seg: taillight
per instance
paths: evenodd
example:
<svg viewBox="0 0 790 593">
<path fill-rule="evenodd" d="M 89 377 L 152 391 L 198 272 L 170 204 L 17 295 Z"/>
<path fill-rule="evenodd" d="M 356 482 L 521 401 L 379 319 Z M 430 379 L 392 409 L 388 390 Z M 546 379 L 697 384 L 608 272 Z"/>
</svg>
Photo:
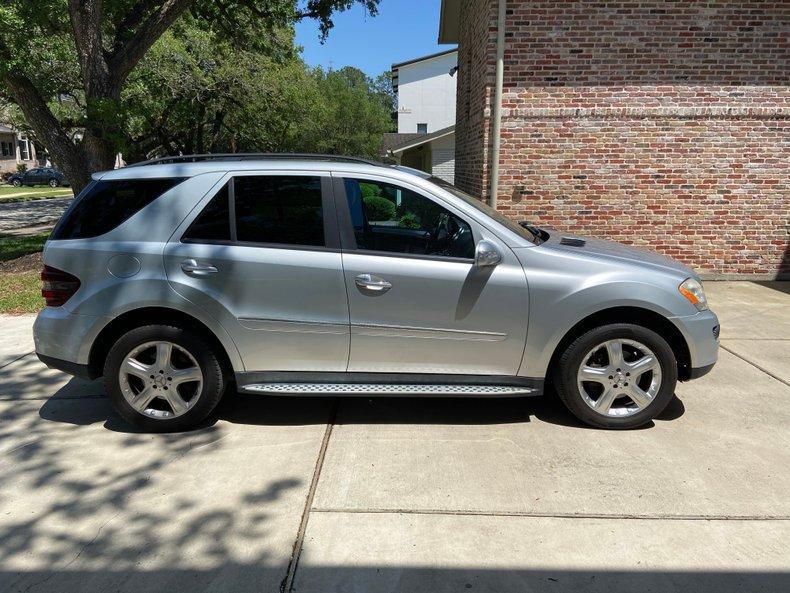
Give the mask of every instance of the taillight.
<svg viewBox="0 0 790 593">
<path fill-rule="evenodd" d="M 80 286 L 80 282 L 78 278 L 64 271 L 45 265 L 41 273 L 40 277 L 42 281 L 42 296 L 45 300 L 47 306 L 57 307 L 63 305 L 70 297 L 74 295 Z"/>
</svg>

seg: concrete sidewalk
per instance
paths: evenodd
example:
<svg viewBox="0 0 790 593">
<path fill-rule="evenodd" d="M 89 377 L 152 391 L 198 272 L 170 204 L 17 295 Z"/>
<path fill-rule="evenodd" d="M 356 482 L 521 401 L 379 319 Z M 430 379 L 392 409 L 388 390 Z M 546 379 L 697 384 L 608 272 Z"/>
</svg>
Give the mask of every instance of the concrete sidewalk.
<svg viewBox="0 0 790 593">
<path fill-rule="evenodd" d="M 609 432 L 584 428 L 550 398 L 496 400 L 227 398 L 208 428 L 178 436 L 135 434 L 110 410 L 100 382 L 79 381 L 43 367 L 30 353 L 29 328 L 33 318 L 1 318 L 0 391 L 0 591 L 278 591 L 281 586 L 300 591 L 779 591 L 790 586 L 790 284 L 708 283 L 711 304 L 723 322 L 720 362 L 708 377 L 678 386 L 677 397 L 655 425 L 639 431 Z"/>
</svg>

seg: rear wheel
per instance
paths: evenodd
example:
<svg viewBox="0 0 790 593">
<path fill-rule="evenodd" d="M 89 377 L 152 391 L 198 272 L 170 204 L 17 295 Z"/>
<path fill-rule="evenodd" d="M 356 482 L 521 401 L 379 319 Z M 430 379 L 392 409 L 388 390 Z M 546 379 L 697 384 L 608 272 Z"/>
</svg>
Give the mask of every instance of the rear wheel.
<svg viewBox="0 0 790 593">
<path fill-rule="evenodd" d="M 630 324 L 612 324 L 592 329 L 573 341 L 561 356 L 555 378 L 558 394 L 570 411 L 584 422 L 599 427 L 614 429 L 634 428 L 646 424 L 664 409 L 672 398 L 677 381 L 677 363 L 672 349 L 660 335 L 646 328 Z"/>
<path fill-rule="evenodd" d="M 217 405 L 224 391 L 226 380 L 217 356 L 210 345 L 200 335 L 174 326 L 151 325 L 134 329 L 123 335 L 110 350 L 104 366 L 104 377 L 107 392 L 117 411 L 130 423 L 148 432 L 171 432 L 192 428 L 205 419 Z"/>
</svg>

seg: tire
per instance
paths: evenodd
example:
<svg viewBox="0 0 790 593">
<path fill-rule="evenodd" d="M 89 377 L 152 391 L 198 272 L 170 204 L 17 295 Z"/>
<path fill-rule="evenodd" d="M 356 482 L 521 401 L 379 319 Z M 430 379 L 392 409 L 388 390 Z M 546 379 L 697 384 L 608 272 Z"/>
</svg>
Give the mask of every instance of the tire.
<svg viewBox="0 0 790 593">
<path fill-rule="evenodd" d="M 592 329 L 575 339 L 562 353 L 555 368 L 554 381 L 558 395 L 569 410 L 581 421 L 592 426 L 609 429 L 630 429 L 645 425 L 664 410 L 672 398 L 677 382 L 677 361 L 669 344 L 656 332 L 638 325 L 624 323 L 605 325 Z M 621 355 L 618 359 L 618 345 Z M 612 359 L 616 364 L 609 364 Z"/>
<path fill-rule="evenodd" d="M 106 391 L 115 408 L 123 418 L 136 427 L 147 432 L 176 432 L 196 427 L 212 412 L 222 398 L 227 382 L 216 352 L 200 335 L 178 327 L 163 325 L 148 325 L 131 330 L 118 339 L 108 353 L 103 370 Z M 128 358 L 132 361 L 130 365 L 123 365 Z"/>
<path fill-rule="evenodd" d="M 52 188 L 56 188 L 60 185 L 59 184 L 58 180 L 53 178 L 48 182 L 48 185 Z"/>
<path fill-rule="evenodd" d="M 16 179 L 12 181 L 12 185 L 15 187 L 21 187 L 22 184 L 20 180 L 18 179 Z"/>
</svg>

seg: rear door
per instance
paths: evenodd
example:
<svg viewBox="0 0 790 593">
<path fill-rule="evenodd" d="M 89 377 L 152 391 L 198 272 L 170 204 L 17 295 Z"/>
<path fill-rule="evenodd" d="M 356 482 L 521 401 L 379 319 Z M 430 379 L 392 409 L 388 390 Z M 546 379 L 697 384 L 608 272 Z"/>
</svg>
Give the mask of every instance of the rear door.
<svg viewBox="0 0 790 593">
<path fill-rule="evenodd" d="M 528 321 L 528 295 L 525 273 L 516 256 L 501 239 L 471 218 L 418 187 L 373 176 L 336 177 L 335 183 L 344 252 L 343 259 L 349 303 L 351 330 L 351 351 L 348 371 L 360 372 L 479 375 L 516 375 L 523 355 Z M 474 262 L 475 244 L 482 239 L 495 243 L 503 259 L 496 267 L 475 267 Z"/>
<path fill-rule="evenodd" d="M 165 263 L 169 280 L 176 291 L 214 316 L 229 332 L 236 343 L 247 371 L 346 371 L 349 343 L 348 309 L 330 174 L 322 172 L 266 172 L 229 174 L 199 205 L 175 233 L 165 250 Z"/>
</svg>

